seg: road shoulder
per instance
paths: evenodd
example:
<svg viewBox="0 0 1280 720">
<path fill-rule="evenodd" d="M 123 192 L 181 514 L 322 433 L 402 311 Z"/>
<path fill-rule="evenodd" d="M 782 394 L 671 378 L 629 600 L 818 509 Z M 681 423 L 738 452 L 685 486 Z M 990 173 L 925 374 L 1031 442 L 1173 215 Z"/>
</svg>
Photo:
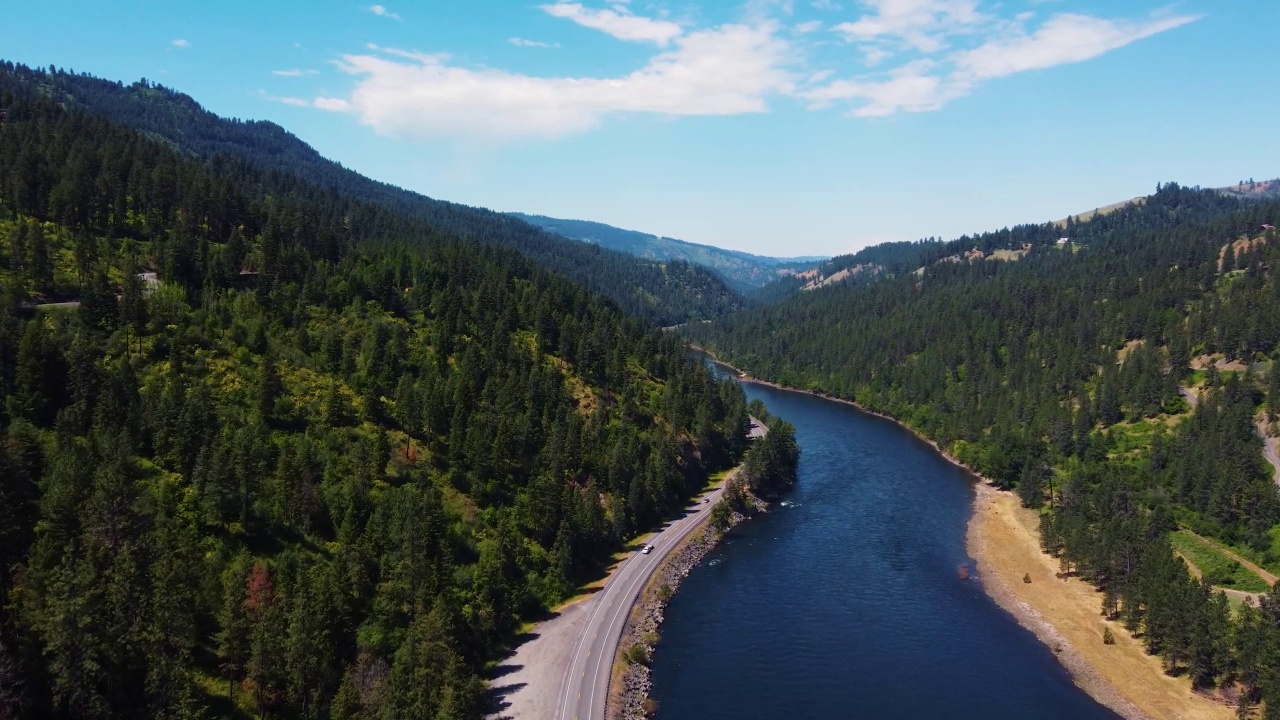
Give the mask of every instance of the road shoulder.
<svg viewBox="0 0 1280 720">
<path fill-rule="evenodd" d="M 511 656 L 507 658 L 491 672 L 489 694 L 497 709 L 490 720 L 513 720 L 556 717 L 559 691 L 571 660 L 577 638 L 581 635 L 594 600 L 594 596 L 586 595 L 555 610 L 554 617 L 533 626 Z"/>
<path fill-rule="evenodd" d="M 614 652 L 613 670 L 605 715 L 606 720 L 636 720 L 648 717 L 656 710 L 656 703 L 649 697 L 652 687 L 649 665 L 656 650 L 666 605 L 678 590 L 682 581 L 718 543 L 723 534 L 709 525 L 710 513 L 706 513 L 686 536 L 669 550 L 648 580 L 631 608 L 627 622 Z M 729 518 L 729 529 L 747 519 L 748 515 L 733 513 Z M 763 511 L 766 507 L 763 502 L 748 496 L 754 514 Z M 626 657 L 630 651 L 644 656 L 644 662 L 629 662 Z M 736 468 L 723 482 L 728 483 L 736 473 Z"/>
</svg>

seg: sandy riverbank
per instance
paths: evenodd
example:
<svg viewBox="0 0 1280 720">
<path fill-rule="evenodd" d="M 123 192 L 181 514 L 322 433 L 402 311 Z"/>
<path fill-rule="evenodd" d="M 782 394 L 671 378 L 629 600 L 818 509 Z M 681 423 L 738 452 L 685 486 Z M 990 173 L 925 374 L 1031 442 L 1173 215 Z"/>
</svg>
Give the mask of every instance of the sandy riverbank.
<svg viewBox="0 0 1280 720">
<path fill-rule="evenodd" d="M 1101 597 L 1097 590 L 1080 579 L 1057 580 L 1058 561 L 1041 550 L 1037 515 L 1023 508 L 1014 494 L 998 490 L 974 472 L 977 481 L 973 512 L 967 530 L 967 551 L 978 563 L 978 574 L 985 591 L 1020 623 L 1051 649 L 1084 691 L 1128 720 L 1227 720 L 1235 716 L 1229 705 L 1192 692 L 1189 679 L 1166 676 L 1159 658 L 1146 654 L 1139 640 L 1134 639 L 1119 623 L 1106 622 L 1101 614 Z M 910 431 L 956 465 L 973 472 L 932 441 L 892 417 L 864 408 L 855 402 L 785 386 L 753 377 L 697 347 L 693 348 L 739 373 L 742 380 L 794 392 L 804 392 L 845 404 L 893 422 Z M 1103 627 L 1110 626 L 1117 643 L 1108 646 L 1102 643 Z M 1024 583 L 1023 575 L 1031 575 L 1032 583 Z"/>
<path fill-rule="evenodd" d="M 1083 690 L 1127 719 L 1226 720 L 1235 716 L 1232 707 L 1192 692 L 1188 678 L 1166 676 L 1159 658 L 1146 654 L 1140 640 L 1132 638 L 1119 622 L 1108 622 L 1101 616 L 1101 594 L 1080 578 L 1057 579 L 1058 562 L 1040 549 L 1037 515 L 1021 507 L 1016 495 L 979 483 L 967 535 L 968 552 L 978 561 L 978 574 L 985 591 L 1052 650 Z M 1104 645 L 1101 634 L 1109 626 L 1115 638 L 1115 645 Z M 1024 583 L 1024 576 L 1030 576 L 1032 583 Z"/>
</svg>

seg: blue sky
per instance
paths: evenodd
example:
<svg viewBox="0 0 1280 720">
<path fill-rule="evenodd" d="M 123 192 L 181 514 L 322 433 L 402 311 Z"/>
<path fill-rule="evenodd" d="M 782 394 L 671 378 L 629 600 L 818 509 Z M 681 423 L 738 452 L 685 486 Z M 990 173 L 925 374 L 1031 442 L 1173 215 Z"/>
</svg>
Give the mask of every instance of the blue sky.
<svg viewBox="0 0 1280 720">
<path fill-rule="evenodd" d="M 1274 69 L 1280 56 L 1280 4 L 1273 0 L 1092 2 L 1087 0 L 809 0 L 567 2 L 563 0 L 275 3 L 223 0 L 213 3 L 48 1 L 7 6 L 0 58 L 129 81 L 144 77 L 188 93 L 219 115 L 274 120 L 349 168 L 432 196 L 487 207 L 591 220 L 770 255 L 839 254 L 877 241 L 941 237 L 1060 217 L 1152 191 L 1159 180 L 1211 186 L 1280 175 L 1280 144 L 1274 140 L 1280 100 Z"/>
</svg>

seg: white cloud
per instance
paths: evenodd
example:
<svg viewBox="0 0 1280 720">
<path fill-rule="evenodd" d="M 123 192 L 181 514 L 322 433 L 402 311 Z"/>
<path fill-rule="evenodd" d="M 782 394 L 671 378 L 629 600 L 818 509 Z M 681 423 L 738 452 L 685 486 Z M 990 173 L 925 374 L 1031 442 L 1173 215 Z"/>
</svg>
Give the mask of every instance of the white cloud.
<svg viewBox="0 0 1280 720">
<path fill-rule="evenodd" d="M 559 2 L 542 6 L 543 10 L 552 16 L 570 20 L 584 27 L 601 31 L 618 39 L 627 41 L 650 42 L 664 47 L 683 33 L 681 26 L 676 23 L 664 20 L 658 20 L 634 15 L 623 5 L 615 4 L 612 9 L 589 9 L 578 3 Z"/>
<path fill-rule="evenodd" d="M 850 42 L 860 42 L 880 40 L 899 42 L 918 51 L 929 53 L 936 52 L 946 47 L 945 36 L 962 32 L 984 20 L 985 16 L 977 10 L 978 0 L 862 0 L 861 4 L 872 11 L 855 21 L 840 23 L 831 29 Z"/>
<path fill-rule="evenodd" d="M 507 41 L 511 44 L 518 47 L 537 48 L 560 48 L 560 43 L 551 43 L 526 39 L 518 37 L 512 37 Z"/>
<path fill-rule="evenodd" d="M 171 45 L 178 48 L 186 48 L 190 47 L 190 43 L 187 39 L 179 38 L 171 41 Z"/>
<path fill-rule="evenodd" d="M 319 97 L 313 101 L 313 105 L 319 109 L 338 112 L 343 112 L 349 110 L 351 106 L 348 101 L 338 98 Z"/>
<path fill-rule="evenodd" d="M 349 94 L 312 98 L 270 98 L 279 102 L 350 114 L 380 134 L 408 140 L 461 137 L 498 141 L 561 137 L 595 128 L 607 118 L 626 115 L 693 116 L 767 112 L 771 100 L 788 96 L 805 102 L 810 109 L 837 108 L 852 117 L 884 117 L 899 113 L 935 111 L 1000 77 L 1088 60 L 1136 41 L 1195 21 L 1197 16 L 1161 13 L 1138 19 L 1108 19 L 1064 12 L 1047 17 L 1008 9 L 992 0 L 980 7 L 979 0 L 860 0 L 862 16 L 831 27 L 848 42 L 843 70 L 827 56 L 818 69 L 801 61 L 802 51 L 832 44 L 809 35 L 825 23 L 782 18 L 792 7 L 787 0 L 757 0 L 744 6 L 739 22 L 712 27 L 635 16 L 623 0 L 615 0 L 605 9 L 589 9 L 578 3 L 557 0 L 540 10 L 625 41 L 649 43 L 661 47 L 635 71 L 610 77 L 536 76 L 510 70 L 463 64 L 445 53 L 427 53 L 366 44 L 367 52 L 348 53 L 333 63 L 355 83 Z M 560 44 L 514 37 L 507 41 L 517 47 L 550 48 Z M 274 74 L 291 77 L 316 71 L 282 70 Z M 835 7 L 833 0 L 815 0 L 814 7 Z"/>
<path fill-rule="evenodd" d="M 1079 14 L 1055 14 L 1032 32 L 1025 25 L 1034 18 L 1023 13 L 1006 22 L 983 17 L 968 0 L 869 0 L 881 9 L 881 15 L 848 36 L 869 38 L 897 37 L 910 43 L 925 56 L 883 73 L 836 80 L 798 93 L 814 108 L 825 108 L 837 103 L 851 103 L 851 117 L 881 117 L 903 112 L 923 112 L 937 110 L 954 100 L 971 94 L 982 82 L 1010 75 L 1088 60 L 1142 39 L 1193 22 L 1198 15 L 1156 15 L 1144 20 L 1110 20 Z M 943 54 L 942 35 L 971 30 L 981 26 L 986 36 L 977 46 Z M 867 43 L 860 45 L 868 68 L 892 56 L 881 44 Z M 925 42 L 916 42 L 921 38 L 933 38 Z"/>
<path fill-rule="evenodd" d="M 830 69 L 825 69 L 813 73 L 804 81 L 809 85 L 815 85 L 823 82 L 831 77 L 835 74 L 835 71 Z"/>
<path fill-rule="evenodd" d="M 272 74 L 277 76 L 286 77 L 299 77 L 318 74 L 320 71 L 313 69 L 288 69 L 286 70 L 273 70 Z"/>
<path fill-rule="evenodd" d="M 862 50 L 864 64 L 868 67 L 874 67 L 891 57 L 893 53 L 880 46 L 872 45 L 866 45 Z"/>
<path fill-rule="evenodd" d="M 607 116 L 623 114 L 651 114 L 673 116 L 726 115 L 767 111 L 767 97 L 793 92 L 793 76 L 786 68 L 791 47 L 778 36 L 777 24 L 729 25 L 687 33 L 676 40 L 674 49 L 657 54 L 642 69 L 614 78 L 537 77 L 489 69 L 473 69 L 452 65 L 442 56 L 383 49 L 379 54 L 347 55 L 337 64 L 341 70 L 359 79 L 348 101 L 323 97 L 315 102 L 322 109 L 350 111 L 381 134 L 408 139 L 421 139 L 446 135 L 508 140 L 526 137 L 554 138 L 593 128 Z"/>
<path fill-rule="evenodd" d="M 1197 16 L 1170 16 L 1140 21 L 1117 20 L 1113 21 L 1077 14 L 1062 14 L 1053 16 L 1032 34 L 1021 33 L 1008 37 L 991 40 L 977 48 L 960 53 L 954 62 L 962 74 L 977 79 L 995 78 L 1022 72 L 1088 60 L 1136 41 L 1196 21 Z"/>
<path fill-rule="evenodd" d="M 384 17 L 398 21 L 402 19 L 399 14 L 391 11 L 383 5 L 375 4 L 368 7 L 368 10 L 377 16 Z"/>
<path fill-rule="evenodd" d="M 312 102 L 302 98 L 292 97 L 281 97 L 277 99 L 279 102 L 287 105 L 303 107 L 309 107 L 314 106 Z"/>
<path fill-rule="evenodd" d="M 810 4 L 813 8 L 824 11 L 837 11 L 842 9 L 842 6 L 832 0 L 814 0 Z"/>
<path fill-rule="evenodd" d="M 860 101 L 860 105 L 849 112 L 853 117 L 884 117 L 901 111 L 916 112 L 936 110 L 955 96 L 958 89 L 933 73 L 937 64 L 926 59 L 910 63 L 891 72 L 886 76 L 874 79 L 836 80 L 824 86 L 803 92 L 801 96 L 810 101 L 811 109 L 823 109 L 838 101 Z"/>
</svg>

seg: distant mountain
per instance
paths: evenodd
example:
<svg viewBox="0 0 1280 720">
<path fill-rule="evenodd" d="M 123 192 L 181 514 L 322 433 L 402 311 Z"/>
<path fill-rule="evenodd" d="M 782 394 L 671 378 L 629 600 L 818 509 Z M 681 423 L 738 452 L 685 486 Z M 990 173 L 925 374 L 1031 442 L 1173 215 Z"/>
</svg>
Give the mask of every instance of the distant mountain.
<svg viewBox="0 0 1280 720">
<path fill-rule="evenodd" d="M 732 287 L 740 292 L 746 293 L 760 288 L 779 278 L 809 269 L 826 258 L 822 256 L 783 258 L 768 257 L 619 228 L 598 222 L 560 219 L 520 213 L 510 213 L 514 217 L 562 236 L 583 241 L 639 257 L 662 261 L 684 261 L 707 267 L 717 272 Z"/>
<path fill-rule="evenodd" d="M 542 230 L 509 215 L 435 199 L 363 176 L 319 154 L 315 149 L 274 123 L 223 118 L 207 111 L 189 96 L 144 80 L 130 84 L 60 71 L 51 72 L 0 62 L 13 80 L 64 105 L 128 126 L 209 163 L 244 162 L 257 169 L 285 173 L 350 198 L 373 203 L 424 223 L 437 232 L 516 249 L 542 267 L 563 275 L 594 292 L 607 296 L 628 312 L 665 326 L 712 317 L 743 307 L 743 299 L 718 276 L 704 267 L 676 261 L 655 262 L 601 247 L 589 247 Z"/>
</svg>

